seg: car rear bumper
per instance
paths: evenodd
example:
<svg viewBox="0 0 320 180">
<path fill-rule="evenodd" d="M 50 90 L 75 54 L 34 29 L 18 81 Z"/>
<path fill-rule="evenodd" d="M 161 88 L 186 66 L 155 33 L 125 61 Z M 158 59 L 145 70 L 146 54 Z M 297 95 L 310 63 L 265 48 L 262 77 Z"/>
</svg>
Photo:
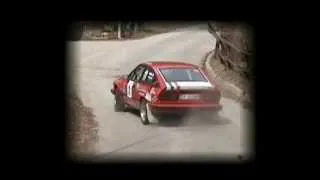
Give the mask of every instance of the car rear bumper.
<svg viewBox="0 0 320 180">
<path fill-rule="evenodd" d="M 218 111 L 222 110 L 222 105 L 220 104 L 150 104 L 150 110 L 154 113 L 159 114 L 157 113 L 174 114 L 179 114 L 184 113 L 190 111 Z"/>
</svg>

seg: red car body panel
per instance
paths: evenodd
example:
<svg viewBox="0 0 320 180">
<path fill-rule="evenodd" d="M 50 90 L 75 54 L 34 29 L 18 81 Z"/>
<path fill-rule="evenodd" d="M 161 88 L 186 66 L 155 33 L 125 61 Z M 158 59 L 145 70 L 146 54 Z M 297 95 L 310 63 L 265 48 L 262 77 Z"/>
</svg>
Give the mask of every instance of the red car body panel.
<svg viewBox="0 0 320 180">
<path fill-rule="evenodd" d="M 142 81 L 130 81 L 128 78 L 131 74 L 121 76 L 113 82 L 113 87 L 111 90 L 112 94 L 119 93 L 123 97 L 125 104 L 132 108 L 137 109 L 139 108 L 142 99 L 148 100 L 147 101 L 150 106 L 152 112 L 162 112 L 171 113 L 178 112 L 187 110 L 192 109 L 204 109 L 221 110 L 222 106 L 220 102 L 221 95 L 220 90 L 214 80 L 208 78 L 208 74 L 204 70 L 199 67 L 195 65 L 181 62 L 154 61 L 140 64 L 135 68 L 143 67 L 147 68 L 148 72 L 145 70 L 141 70 L 140 78 L 141 80 L 144 76 L 148 76 L 154 74 L 154 83 L 149 83 Z M 201 73 L 201 74 L 208 82 L 202 82 L 213 85 L 214 89 L 202 90 L 189 90 L 186 84 L 188 83 L 181 84 L 175 83 L 176 89 L 172 90 L 168 90 L 168 83 L 160 71 L 160 68 L 192 68 Z M 193 94 L 195 93 L 199 94 L 201 98 L 197 100 L 182 100 L 178 99 L 178 95 L 183 93 Z M 168 97 L 166 97 L 165 93 L 168 93 Z M 185 89 L 181 88 L 184 84 Z M 172 84 L 171 89 L 174 84 Z"/>
</svg>

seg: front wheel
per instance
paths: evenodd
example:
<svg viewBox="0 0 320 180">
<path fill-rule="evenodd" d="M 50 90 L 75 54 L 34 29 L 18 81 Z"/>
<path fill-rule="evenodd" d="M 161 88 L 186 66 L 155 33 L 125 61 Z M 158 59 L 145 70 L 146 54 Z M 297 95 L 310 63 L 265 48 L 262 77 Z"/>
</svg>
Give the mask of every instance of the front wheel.
<svg viewBox="0 0 320 180">
<path fill-rule="evenodd" d="M 149 118 L 148 116 L 149 112 L 148 114 L 148 109 L 147 105 L 148 106 L 146 101 L 144 100 L 142 100 L 140 104 L 140 118 L 143 125 L 147 125 L 150 124 Z"/>
<path fill-rule="evenodd" d="M 143 99 L 140 104 L 140 118 L 143 125 L 147 125 L 151 123 L 152 122 L 154 123 L 158 121 L 158 120 L 155 115 L 154 116 L 150 109 L 149 105 L 146 100 Z"/>
</svg>

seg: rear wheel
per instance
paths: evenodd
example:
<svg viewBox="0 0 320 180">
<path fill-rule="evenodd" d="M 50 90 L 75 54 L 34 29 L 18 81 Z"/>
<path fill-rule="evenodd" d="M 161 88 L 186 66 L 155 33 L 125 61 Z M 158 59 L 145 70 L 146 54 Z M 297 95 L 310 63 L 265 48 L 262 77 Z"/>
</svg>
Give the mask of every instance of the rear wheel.
<svg viewBox="0 0 320 180">
<path fill-rule="evenodd" d="M 150 108 L 146 100 L 143 99 L 140 104 L 140 118 L 143 125 L 147 125 L 151 123 L 150 122 L 156 121 L 156 118 L 155 117 L 150 110 Z"/>
<path fill-rule="evenodd" d="M 150 124 L 149 117 L 148 119 L 148 114 L 147 110 L 148 112 L 147 104 L 145 100 L 141 100 L 143 101 L 140 103 L 140 118 L 143 125 L 147 125 Z"/>
<path fill-rule="evenodd" d="M 114 97 L 114 110 L 117 112 L 122 112 L 126 110 L 126 109 L 123 98 L 117 91 Z"/>
</svg>

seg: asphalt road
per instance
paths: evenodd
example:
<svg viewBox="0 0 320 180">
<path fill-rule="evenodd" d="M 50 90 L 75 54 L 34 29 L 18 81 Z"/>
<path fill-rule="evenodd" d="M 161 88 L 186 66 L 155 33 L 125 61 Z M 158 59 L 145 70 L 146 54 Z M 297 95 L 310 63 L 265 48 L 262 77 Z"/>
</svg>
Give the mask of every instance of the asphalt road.
<svg viewBox="0 0 320 180">
<path fill-rule="evenodd" d="M 148 126 L 141 125 L 138 113 L 130 112 L 114 112 L 113 107 L 113 96 L 110 92 L 114 76 L 127 73 L 140 63 L 145 61 L 154 60 L 177 60 L 200 64 L 200 61 L 204 54 L 213 48 L 215 41 L 205 28 L 205 25 L 199 25 L 164 34 L 156 35 L 143 39 L 138 40 L 118 41 L 89 41 L 69 42 L 71 63 L 70 70 L 74 81 L 72 85 L 77 89 L 81 98 L 85 105 L 92 108 L 95 115 L 95 119 L 99 125 L 99 140 L 95 148 L 95 152 L 89 155 L 94 155 L 96 160 L 141 160 L 138 158 L 159 158 L 156 160 L 169 160 L 178 157 L 182 157 L 188 160 L 197 160 L 201 158 L 215 160 L 234 160 L 228 157 L 233 158 L 250 150 L 250 138 L 253 134 L 251 133 L 252 129 L 247 111 L 241 108 L 239 104 L 229 99 L 222 98 L 222 103 L 224 107 L 219 118 L 210 120 L 205 120 L 199 115 L 195 114 L 191 114 L 182 121 L 171 119 L 161 122 L 155 122 Z"/>
</svg>

